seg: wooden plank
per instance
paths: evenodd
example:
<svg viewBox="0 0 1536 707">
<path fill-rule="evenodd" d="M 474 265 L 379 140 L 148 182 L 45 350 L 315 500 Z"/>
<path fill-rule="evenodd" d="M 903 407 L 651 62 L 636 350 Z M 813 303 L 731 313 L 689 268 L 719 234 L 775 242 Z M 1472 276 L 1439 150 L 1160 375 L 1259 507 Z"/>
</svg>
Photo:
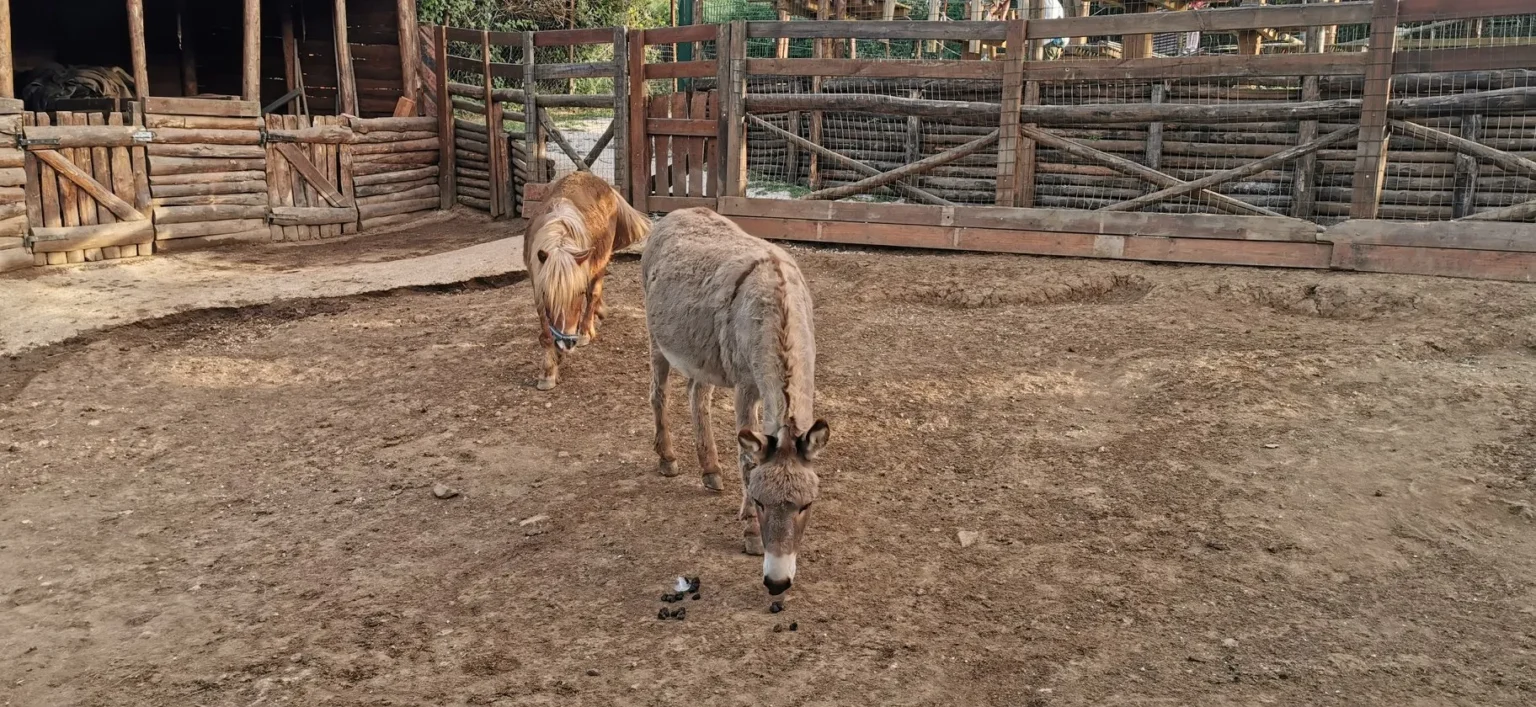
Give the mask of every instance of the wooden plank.
<svg viewBox="0 0 1536 707">
<path fill-rule="evenodd" d="M 69 155 L 72 161 L 79 169 L 81 174 L 94 179 L 93 154 L 93 148 L 81 146 L 69 151 L 60 150 L 61 154 Z M 90 194 L 82 189 L 77 193 L 80 223 L 84 226 L 98 225 L 97 209 L 97 203 Z M 85 113 L 75 113 L 73 117 L 73 123 L 77 130 L 86 127 L 89 122 L 89 115 Z"/>
<path fill-rule="evenodd" d="M 358 146 L 350 145 L 341 145 L 336 147 L 339 151 L 337 156 L 338 186 L 344 197 L 356 203 L 357 189 L 355 182 L 353 150 Z M 342 234 L 348 234 L 357 233 L 358 225 L 356 218 L 352 222 L 342 223 Z M 433 173 L 432 178 L 438 176 Z"/>
<path fill-rule="evenodd" d="M 650 193 L 655 196 L 673 196 L 670 163 L 672 152 L 670 135 L 654 135 L 651 153 L 655 162 L 652 169 L 653 187 Z M 648 102 L 648 112 L 652 119 L 669 118 L 671 114 L 670 107 L 670 95 L 652 96 Z"/>
<path fill-rule="evenodd" d="M 156 239 L 165 240 L 244 232 L 262 228 L 266 223 L 264 219 L 221 219 L 223 220 L 203 221 L 180 224 L 156 224 Z"/>
<path fill-rule="evenodd" d="M 415 115 L 415 105 L 420 90 L 417 68 L 421 63 L 421 53 L 418 43 L 416 0 L 397 0 L 396 18 L 397 26 L 397 41 L 400 49 L 401 63 L 402 98 L 410 100 L 413 104 L 409 115 Z"/>
<path fill-rule="evenodd" d="M 857 172 L 870 177 L 881 175 L 884 171 L 816 144 L 811 141 L 789 133 L 753 115 L 746 117 L 756 125 L 779 137 L 796 144 L 810 151 L 813 156 L 820 156 L 847 166 Z M 944 205 L 953 205 L 952 203 L 920 188 L 905 184 L 897 183 L 890 186 L 896 191 L 926 203 Z M 733 194 L 722 194 L 722 196 L 738 196 Z"/>
<path fill-rule="evenodd" d="M 800 198 L 806 200 L 828 200 L 842 198 L 866 192 L 902 179 L 960 159 L 980 151 L 991 145 L 998 139 L 999 131 L 994 131 L 987 135 L 918 161 L 904 165 L 898 168 L 848 184 L 815 191 Z"/>
<path fill-rule="evenodd" d="M 495 100 L 494 75 L 491 66 L 492 47 L 488 32 L 482 31 L 480 35 L 480 47 L 481 73 L 483 82 L 481 100 L 484 107 L 484 116 L 488 135 L 486 153 L 491 175 L 490 188 L 491 215 L 493 218 L 503 215 L 502 207 L 506 203 L 502 193 L 505 188 L 506 175 L 502 173 L 502 166 L 497 145 L 502 141 L 498 138 L 503 129 L 500 112 L 500 103 Z"/>
<path fill-rule="evenodd" d="M 243 101 L 190 98 L 177 98 L 149 97 L 144 99 L 144 112 L 148 114 L 162 114 L 184 116 L 235 117 L 254 118 L 260 116 L 261 105 L 254 101 Z"/>
<path fill-rule="evenodd" d="M 144 12 L 144 0 L 127 0 L 127 13 L 130 48 L 130 58 L 134 83 L 141 97 L 149 92 L 148 64 L 146 46 Z"/>
<path fill-rule="evenodd" d="M 280 143 L 275 146 L 276 152 L 284 157 L 294 170 L 328 202 L 334 207 L 347 207 L 355 205 L 336 189 L 334 185 L 330 184 L 299 148 L 292 144 Z"/>
<path fill-rule="evenodd" d="M 1460 219 L 1475 212 L 1475 199 L 1478 186 L 1480 168 L 1477 156 L 1460 150 L 1455 156 L 1455 173 L 1453 186 L 1452 209 L 1453 218 Z M 1483 122 L 1483 115 L 1475 114 L 1461 117 L 1460 134 L 1459 138 L 1481 148 L 1479 143 Z"/>
<path fill-rule="evenodd" d="M 1372 5 L 1367 2 L 1346 2 L 1333 4 L 1251 7 L 1174 12 L 1144 13 L 1033 20 L 1029 28 L 1028 38 L 1046 40 L 1058 37 L 1083 37 L 1190 32 L 1226 32 L 1248 29 L 1272 29 L 1369 23 Z"/>
<path fill-rule="evenodd" d="M 49 161 L 43 160 L 52 170 L 53 175 L 57 179 L 62 222 L 65 227 L 80 226 L 78 186 Z M 57 111 L 54 118 L 59 126 L 73 126 L 73 112 Z M 62 161 L 73 164 L 74 150 L 66 147 L 63 151 L 53 152 Z M 41 153 L 38 159 L 42 159 Z"/>
<path fill-rule="evenodd" d="M 675 138 L 670 141 L 670 173 L 669 182 L 674 196 L 687 196 L 688 179 L 687 170 L 691 141 L 684 138 Z M 676 118 L 687 119 L 689 94 L 680 93 L 668 94 L 670 115 Z"/>
<path fill-rule="evenodd" d="M 699 197 L 693 196 L 685 197 L 663 196 L 653 196 L 649 202 L 651 211 L 659 213 L 667 213 L 680 209 L 701 207 L 708 208 L 714 208 L 716 201 L 713 197 Z"/>
<path fill-rule="evenodd" d="M 603 44 L 610 43 L 613 37 L 611 28 L 579 28 L 581 29 L 543 30 L 534 33 L 534 46 L 567 46 L 589 44 Z"/>
<path fill-rule="evenodd" d="M 42 205 L 43 220 L 34 224 L 40 223 L 47 227 L 62 227 L 62 198 L 59 188 L 59 180 L 56 172 L 36 158 L 35 153 L 27 153 L 27 159 L 32 160 L 38 169 L 39 198 Z M 34 117 L 38 125 L 49 125 L 50 115 L 46 113 L 36 113 Z"/>
<path fill-rule="evenodd" d="M 316 208 L 272 207 L 270 217 L 271 223 L 279 225 L 338 226 L 342 223 L 357 222 L 358 212 L 357 207 L 339 208 Z"/>
<path fill-rule="evenodd" d="M 1506 46 L 1436 49 L 1432 50 L 1396 52 L 1392 58 L 1393 72 L 1397 74 L 1467 72 L 1503 69 L 1524 69 L 1536 66 L 1536 44 Z"/>
<path fill-rule="evenodd" d="M 541 80 L 552 80 L 586 78 L 600 78 L 611 77 L 616 74 L 616 68 L 614 64 L 609 62 L 601 63 L 563 63 L 541 64 L 534 67 L 534 78 Z"/>
<path fill-rule="evenodd" d="M 61 185 L 67 182 L 72 185 L 71 192 L 76 189 L 101 202 L 120 220 L 129 221 L 144 220 L 145 216 L 137 211 L 133 205 L 118 197 L 95 180 L 90 174 L 74 164 L 57 151 L 44 150 L 35 152 L 37 158 L 58 173 L 61 178 Z M 64 225 L 79 225 L 80 212 L 77 205 L 74 219 L 72 224 L 66 208 Z"/>
<path fill-rule="evenodd" d="M 718 26 L 711 24 L 696 24 L 688 26 L 654 28 L 646 29 L 642 38 L 643 46 L 710 41 L 717 39 Z M 632 29 L 631 34 L 631 44 L 635 44 L 637 40 Z"/>
<path fill-rule="evenodd" d="M 706 144 L 703 136 L 692 136 L 687 141 L 688 163 L 686 167 L 688 195 L 692 197 L 701 197 L 705 195 L 706 163 Z M 707 113 L 708 93 L 696 92 L 690 95 L 689 120 L 707 125 L 713 124 L 703 119 Z"/>
<path fill-rule="evenodd" d="M 154 208 L 154 219 L 157 224 L 176 224 L 223 220 L 246 219 L 261 219 L 267 217 L 267 206 L 232 205 L 200 205 L 198 206 L 163 206 Z"/>
<path fill-rule="evenodd" d="M 92 175 L 96 181 L 104 185 L 110 185 L 115 195 L 117 191 L 113 176 L 113 167 L 111 153 L 113 149 L 126 149 L 122 148 L 92 147 Z M 111 224 L 117 221 L 116 216 L 103 205 L 98 205 L 96 216 L 97 222 L 101 224 Z M 89 123 L 94 126 L 106 126 L 108 117 L 102 113 L 91 113 L 89 117 Z"/>
<path fill-rule="evenodd" d="M 436 31 L 436 39 L 434 43 L 435 59 L 438 69 L 435 76 L 437 80 L 436 88 L 439 107 L 437 117 L 438 130 L 440 141 L 440 208 L 446 210 L 452 208 L 457 198 L 454 176 L 456 169 L 455 133 L 457 129 L 452 110 L 449 106 L 450 98 L 448 91 L 448 72 L 442 68 L 446 66 L 447 29 L 439 26 Z"/>
<path fill-rule="evenodd" d="M 1334 244 L 1332 262 L 1333 268 L 1353 271 L 1460 277 L 1525 282 L 1536 282 L 1536 253 L 1446 248 L 1411 247 L 1349 243 Z"/>
<path fill-rule="evenodd" d="M 644 78 L 651 79 L 701 78 L 715 76 L 718 71 L 718 62 L 714 60 L 697 61 L 651 64 L 643 64 Z"/>
<path fill-rule="evenodd" d="M 748 74 L 767 76 L 813 76 L 836 77 L 963 79 L 999 79 L 1003 69 L 1001 62 L 979 61 L 889 60 L 794 58 L 790 59 L 747 59 Z"/>
<path fill-rule="evenodd" d="M 261 101 L 261 0 L 245 0 L 242 28 L 242 98 L 247 101 Z"/>
<path fill-rule="evenodd" d="M 1197 76 L 1204 78 L 1247 78 L 1292 75 L 1326 75 L 1355 76 L 1364 74 L 1367 54 L 1263 54 L 1247 56 L 1215 56 L 1156 57 L 1067 61 L 1030 62 L 1027 69 L 1032 79 L 1045 81 L 1136 80 L 1169 78 L 1176 79 Z"/>
<path fill-rule="evenodd" d="M 35 227 L 29 239 L 33 253 L 63 252 L 149 242 L 154 239 L 154 225 L 145 219 L 139 221 L 60 228 Z"/>
<path fill-rule="evenodd" d="M 527 181 L 533 183 L 544 183 L 549 181 L 545 161 L 546 155 L 539 112 L 541 103 L 534 77 L 536 64 L 535 39 L 534 33 L 523 36 L 523 63 L 526 75 L 523 80 L 525 124 L 524 146 L 528 154 L 528 168 Z"/>
<path fill-rule="evenodd" d="M 1329 228 L 1318 236 L 1319 240 L 1340 244 L 1375 245 L 1427 248 L 1441 248 L 1536 253 L 1536 224 L 1492 222 L 1414 222 L 1367 220 L 1347 220 Z"/>
<path fill-rule="evenodd" d="M 1528 0 L 1477 0 L 1471 3 L 1464 0 L 1401 0 L 1398 14 L 1400 22 L 1422 22 L 1528 14 L 1532 11 Z"/>
<path fill-rule="evenodd" d="M 745 24 L 745 39 L 810 38 L 872 40 L 901 39 L 924 40 L 967 40 L 1000 41 L 1006 37 L 1006 23 L 994 21 L 955 21 L 936 23 L 862 20 L 855 23 L 836 20 L 828 21 L 752 21 Z M 1100 34 L 1121 34 L 1116 32 Z"/>
<path fill-rule="evenodd" d="M 1350 213 L 1352 218 L 1371 219 L 1377 217 L 1387 161 L 1388 125 L 1397 19 L 1398 0 L 1375 0 L 1370 33 L 1367 70 L 1359 123 L 1360 129 Z"/>
</svg>

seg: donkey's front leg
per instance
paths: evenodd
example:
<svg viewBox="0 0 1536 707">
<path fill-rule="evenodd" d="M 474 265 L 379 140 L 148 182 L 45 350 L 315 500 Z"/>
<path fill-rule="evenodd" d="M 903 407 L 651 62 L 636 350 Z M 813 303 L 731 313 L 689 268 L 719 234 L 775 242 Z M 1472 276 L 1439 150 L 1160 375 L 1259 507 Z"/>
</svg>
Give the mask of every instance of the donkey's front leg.
<svg viewBox="0 0 1536 707">
<path fill-rule="evenodd" d="M 537 380 L 536 384 L 537 390 L 546 391 L 553 389 L 557 385 L 559 370 L 559 365 L 562 355 L 555 343 L 547 315 L 541 311 L 539 316 L 540 322 L 540 330 L 539 341 L 543 350 L 542 377 Z"/>
<path fill-rule="evenodd" d="M 653 340 L 651 344 L 651 354 L 652 382 L 650 398 L 653 411 L 655 430 L 654 448 L 659 457 L 659 471 L 664 476 L 671 477 L 677 474 L 676 459 L 666 418 L 666 411 L 668 394 L 667 386 L 670 369 L 670 364 Z"/>
<path fill-rule="evenodd" d="M 744 553 L 751 555 L 762 555 L 764 551 L 761 537 L 761 533 L 755 505 L 748 492 L 751 471 L 756 464 L 756 460 L 748 451 L 738 448 L 738 462 L 742 479 L 742 489 L 743 497 L 739 517 L 744 523 Z M 735 393 L 735 404 L 737 429 L 758 432 L 760 428 L 759 417 L 760 396 L 757 390 L 749 385 L 737 386 Z"/>
<path fill-rule="evenodd" d="M 703 483 L 706 488 L 713 491 L 721 491 L 723 487 L 715 441 L 712 435 L 711 412 L 713 392 L 713 387 L 696 380 L 690 380 L 688 389 L 694 429 L 696 452 L 701 466 Z"/>
</svg>

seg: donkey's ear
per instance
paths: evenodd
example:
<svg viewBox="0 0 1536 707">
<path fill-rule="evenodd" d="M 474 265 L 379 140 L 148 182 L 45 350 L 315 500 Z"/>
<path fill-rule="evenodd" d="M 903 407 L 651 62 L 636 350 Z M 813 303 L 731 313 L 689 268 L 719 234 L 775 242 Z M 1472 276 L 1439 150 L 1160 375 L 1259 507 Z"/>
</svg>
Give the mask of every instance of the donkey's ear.
<svg viewBox="0 0 1536 707">
<path fill-rule="evenodd" d="M 761 464 L 772 454 L 774 442 L 773 438 L 768 438 L 753 430 L 743 429 L 738 433 L 738 443 L 742 453 L 749 455 L 756 464 Z"/>
<path fill-rule="evenodd" d="M 572 255 L 577 264 L 583 264 L 594 254 L 594 249 L 589 248 Z"/>
<path fill-rule="evenodd" d="M 796 439 L 797 452 L 805 461 L 814 461 L 828 442 L 830 431 L 828 423 L 824 420 L 818 419 L 809 430 Z"/>
</svg>

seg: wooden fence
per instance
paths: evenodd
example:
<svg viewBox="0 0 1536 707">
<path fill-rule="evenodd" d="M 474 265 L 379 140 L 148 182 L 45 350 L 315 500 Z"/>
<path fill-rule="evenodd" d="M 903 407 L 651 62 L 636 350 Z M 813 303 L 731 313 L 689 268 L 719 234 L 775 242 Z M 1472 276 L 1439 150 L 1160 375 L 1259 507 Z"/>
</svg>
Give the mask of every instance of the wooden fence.
<svg viewBox="0 0 1536 707">
<path fill-rule="evenodd" d="M 1007 22 L 749 22 L 629 33 L 629 67 L 636 91 L 629 99 L 632 203 L 654 213 L 708 204 L 765 238 L 1162 261 L 1345 269 L 1536 280 L 1536 73 L 1536 43 L 1477 42 L 1465 47 L 1397 50 L 1394 39 L 1403 23 L 1466 20 L 1534 12 L 1520 2 L 1369 1 Z M 1040 46 L 1053 37 L 1121 35 L 1130 47 L 1154 33 L 1232 31 L 1251 38 L 1261 30 L 1329 27 L 1362 25 L 1370 38 L 1364 52 L 1327 52 L 1319 41 L 1300 53 L 1260 54 L 1258 42 L 1238 42 L 1252 52 L 1239 55 L 1045 61 Z M 838 43 L 886 43 L 898 40 L 1003 43 L 999 60 L 857 59 Z M 712 40 L 716 59 L 667 64 L 649 62 L 649 45 Z M 658 79 L 695 78 L 694 93 L 652 94 Z M 789 58 L 781 48 L 808 39 L 816 46 L 812 58 Z M 775 198 L 754 198 L 770 180 L 783 188 Z M 748 55 L 750 46 L 779 48 L 773 56 Z M 531 203 L 543 193 L 536 179 L 525 188 Z"/>
</svg>

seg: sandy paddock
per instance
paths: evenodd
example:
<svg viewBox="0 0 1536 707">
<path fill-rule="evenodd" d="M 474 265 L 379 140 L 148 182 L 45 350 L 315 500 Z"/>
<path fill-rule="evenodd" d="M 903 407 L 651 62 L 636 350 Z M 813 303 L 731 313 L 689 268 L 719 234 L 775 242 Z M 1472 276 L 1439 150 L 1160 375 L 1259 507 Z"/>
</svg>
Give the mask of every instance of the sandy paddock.
<svg viewBox="0 0 1536 707">
<path fill-rule="evenodd" d="M 553 394 L 533 390 L 537 357 L 527 284 L 505 282 L 187 313 L 92 334 L 0 362 L 0 705 L 681 705 L 1530 704 L 1536 700 L 1536 288 L 1454 280 L 911 252 L 795 249 L 818 297 L 819 412 L 834 425 L 822 491 L 788 611 L 770 615 L 756 560 L 739 554 L 736 478 L 721 496 L 703 491 L 691 456 L 676 479 L 657 477 L 650 445 L 647 357 L 634 257 L 615 264 L 603 338 L 574 357 Z M 658 598 L 676 574 L 702 574 L 704 590 L 683 621 L 657 621 Z M 716 436 L 727 450 L 730 400 L 716 404 Z M 680 383 L 674 401 L 681 451 L 689 449 Z M 455 487 L 458 498 L 435 499 L 434 483 Z"/>
</svg>

